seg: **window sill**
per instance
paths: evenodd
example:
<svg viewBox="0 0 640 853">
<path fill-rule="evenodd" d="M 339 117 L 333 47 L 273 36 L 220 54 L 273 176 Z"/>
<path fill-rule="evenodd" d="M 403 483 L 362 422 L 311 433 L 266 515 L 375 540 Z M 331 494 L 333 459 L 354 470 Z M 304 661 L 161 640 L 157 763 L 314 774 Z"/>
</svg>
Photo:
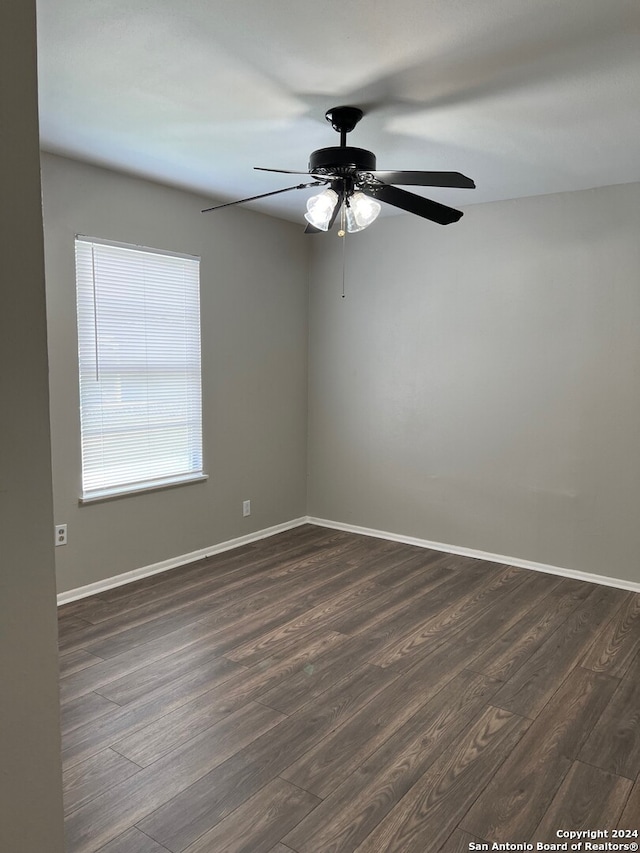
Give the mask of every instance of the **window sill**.
<svg viewBox="0 0 640 853">
<path fill-rule="evenodd" d="M 146 484 L 138 484 L 127 487 L 121 487 L 99 490 L 80 497 L 79 502 L 80 506 L 118 499 L 171 488 L 183 486 L 208 480 L 208 474 L 197 474 L 197 475 L 168 478 L 164 480 Z"/>
</svg>

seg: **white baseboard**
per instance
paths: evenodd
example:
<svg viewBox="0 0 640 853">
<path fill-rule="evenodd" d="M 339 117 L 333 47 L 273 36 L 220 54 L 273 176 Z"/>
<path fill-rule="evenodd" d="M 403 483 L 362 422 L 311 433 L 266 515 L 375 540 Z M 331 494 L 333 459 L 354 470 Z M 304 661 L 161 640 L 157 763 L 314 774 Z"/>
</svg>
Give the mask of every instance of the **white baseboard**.
<svg viewBox="0 0 640 853">
<path fill-rule="evenodd" d="M 523 568 L 640 593 L 640 583 L 535 562 L 527 560 L 419 538 L 310 516 L 305 516 L 204 548 L 127 572 L 59 594 L 57 598 L 58 606 L 114 588 L 154 574 L 161 573 L 201 559 L 257 541 L 308 523 L 314 525 L 388 540 L 444 552 Z"/>
<path fill-rule="evenodd" d="M 315 525 L 403 543 L 462 556 L 470 557 L 560 576 L 636 592 L 640 592 L 640 583 L 535 562 L 519 558 L 496 554 L 469 548 L 442 543 L 365 527 L 312 517 L 306 517 L 306 522 Z"/>
<path fill-rule="evenodd" d="M 154 574 L 161 573 L 201 559 L 257 541 L 308 523 L 308 517 L 301 517 L 296 519 L 267 528 L 208 547 L 124 573 L 68 591 L 58 594 L 57 599 L 58 606 L 108 590 Z"/>
</svg>

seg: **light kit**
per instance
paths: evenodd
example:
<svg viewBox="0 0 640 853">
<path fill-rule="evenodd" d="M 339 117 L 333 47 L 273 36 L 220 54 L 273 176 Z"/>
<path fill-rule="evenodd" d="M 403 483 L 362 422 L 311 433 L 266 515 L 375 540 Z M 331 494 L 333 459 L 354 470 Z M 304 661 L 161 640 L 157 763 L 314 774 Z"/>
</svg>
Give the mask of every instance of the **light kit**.
<svg viewBox="0 0 640 853">
<path fill-rule="evenodd" d="M 308 199 L 305 218 L 313 228 L 326 232 L 334 219 L 334 214 L 339 213 L 339 204 L 344 203 L 346 227 L 347 232 L 354 233 L 363 230 L 373 223 L 380 213 L 382 207 L 378 202 L 359 191 L 352 192 L 351 196 L 346 196 L 343 202 L 339 193 L 332 189 L 328 189 Z"/>
</svg>

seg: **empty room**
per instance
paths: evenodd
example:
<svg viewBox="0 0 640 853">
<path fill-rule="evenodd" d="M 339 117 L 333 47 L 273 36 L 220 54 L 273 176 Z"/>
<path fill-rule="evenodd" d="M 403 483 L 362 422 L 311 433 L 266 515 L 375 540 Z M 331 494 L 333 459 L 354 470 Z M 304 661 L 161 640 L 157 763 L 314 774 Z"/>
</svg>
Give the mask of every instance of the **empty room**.
<svg viewBox="0 0 640 853">
<path fill-rule="evenodd" d="M 474 850 L 637 850 L 640 815 L 640 10 L 637 0 L 432 0 L 295 2 L 8 0 L 1 37 L 3 214 L 2 594 L 0 598 L 3 672 L 0 850 L 21 853 L 458 853 Z"/>
</svg>

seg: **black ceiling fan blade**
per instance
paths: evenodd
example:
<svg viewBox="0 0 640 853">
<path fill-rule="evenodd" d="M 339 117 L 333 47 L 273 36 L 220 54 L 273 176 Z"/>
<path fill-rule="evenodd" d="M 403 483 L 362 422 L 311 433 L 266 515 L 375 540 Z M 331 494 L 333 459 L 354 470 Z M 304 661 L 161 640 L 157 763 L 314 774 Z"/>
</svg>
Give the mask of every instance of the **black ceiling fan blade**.
<svg viewBox="0 0 640 853">
<path fill-rule="evenodd" d="M 443 225 L 449 224 L 458 221 L 462 216 L 463 212 L 418 195 L 402 190 L 396 187 L 383 185 L 379 187 L 363 187 L 361 191 L 377 200 L 383 201 L 396 207 Z"/>
<path fill-rule="evenodd" d="M 255 170 L 271 172 L 286 174 L 305 175 L 310 175 L 309 171 L 301 171 L 278 169 L 262 167 L 253 167 Z"/>
<path fill-rule="evenodd" d="M 371 175 L 387 184 L 465 188 L 475 188 L 475 182 L 470 178 L 458 172 L 432 171 L 372 171 Z"/>
<path fill-rule="evenodd" d="M 319 229 L 309 223 L 308 222 L 304 231 L 305 234 L 314 234 L 321 233 L 321 229 Z"/>
<path fill-rule="evenodd" d="M 297 185 L 274 191 L 265 193 L 218 205 L 202 210 L 203 213 L 247 202 L 287 192 L 294 190 L 317 186 L 327 183 L 327 181 L 314 181 L 307 183 Z"/>
</svg>

